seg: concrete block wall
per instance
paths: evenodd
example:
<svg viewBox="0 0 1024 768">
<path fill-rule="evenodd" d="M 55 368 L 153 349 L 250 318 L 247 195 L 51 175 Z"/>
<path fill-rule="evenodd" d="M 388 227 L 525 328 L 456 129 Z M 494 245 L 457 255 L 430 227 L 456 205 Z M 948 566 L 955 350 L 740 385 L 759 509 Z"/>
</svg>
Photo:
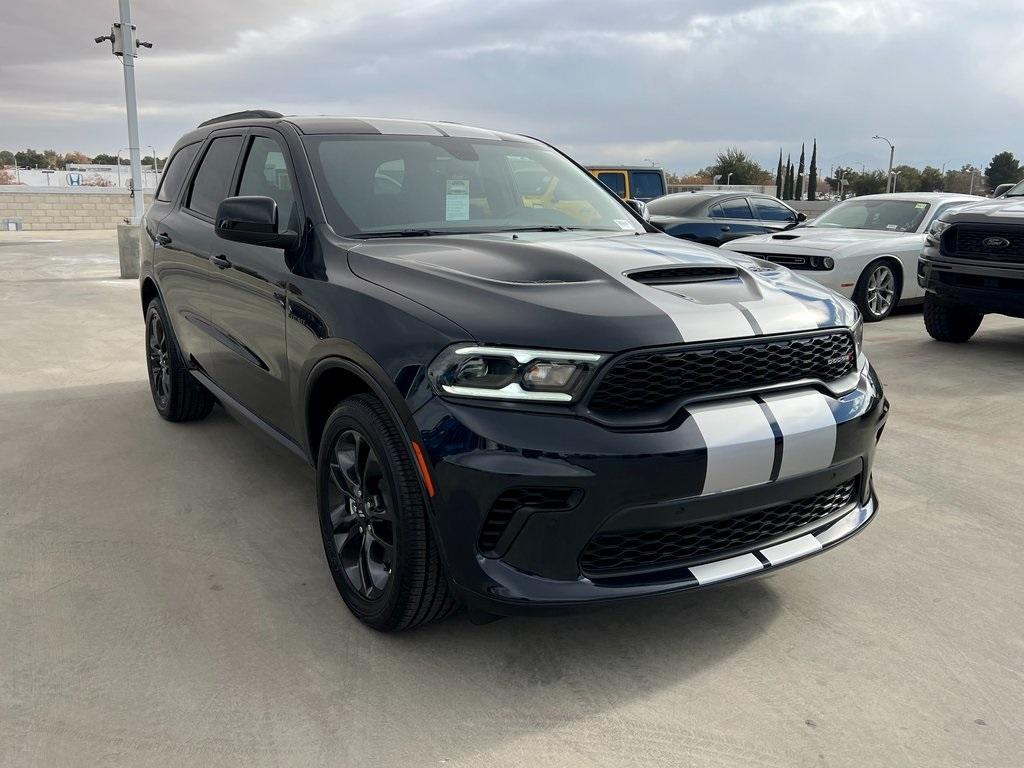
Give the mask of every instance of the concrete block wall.
<svg viewBox="0 0 1024 768">
<path fill-rule="evenodd" d="M 132 215 L 132 201 L 125 190 L 110 191 L 103 188 L 41 188 L 12 185 L 2 185 L 0 189 L 0 221 L 7 218 L 20 218 L 24 230 L 62 230 L 113 229 Z M 151 200 L 151 195 L 145 195 L 144 199 L 147 206 Z"/>
</svg>

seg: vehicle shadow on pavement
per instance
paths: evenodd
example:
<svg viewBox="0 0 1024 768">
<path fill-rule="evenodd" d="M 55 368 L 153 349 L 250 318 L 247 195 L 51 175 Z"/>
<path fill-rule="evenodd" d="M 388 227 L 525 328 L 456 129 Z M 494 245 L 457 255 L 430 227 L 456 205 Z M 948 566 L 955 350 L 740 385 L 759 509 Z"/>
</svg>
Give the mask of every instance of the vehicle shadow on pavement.
<svg viewBox="0 0 1024 768">
<path fill-rule="evenodd" d="M 168 424 L 155 415 L 145 381 L 132 382 L 0 395 L 0 563 L 7 578 L 0 580 L 0 645 L 13 650 L 0 669 L 0 713 L 23 728 L 12 735 L 14 745 L 47 739 L 51 758 L 71 749 L 84 763 L 105 753 L 114 738 L 133 755 L 169 755 L 186 743 L 191 753 L 250 754 L 256 748 L 320 763 L 327 745 L 336 764 L 355 764 L 370 745 L 379 765 L 473 761 L 511 741 L 556 729 L 597 727 L 594 718 L 657 698 L 741 653 L 779 618 L 782 600 L 766 580 L 550 618 L 512 618 L 476 627 L 463 615 L 401 635 L 381 635 L 362 626 L 348 613 L 327 572 L 313 506 L 312 472 L 290 454 L 216 409 L 203 423 Z M 3 687 L 28 693 L 3 704 Z M 59 682 L 59 701 L 41 697 Z M 274 723 L 274 739 L 268 744 L 267 723 Z"/>
</svg>

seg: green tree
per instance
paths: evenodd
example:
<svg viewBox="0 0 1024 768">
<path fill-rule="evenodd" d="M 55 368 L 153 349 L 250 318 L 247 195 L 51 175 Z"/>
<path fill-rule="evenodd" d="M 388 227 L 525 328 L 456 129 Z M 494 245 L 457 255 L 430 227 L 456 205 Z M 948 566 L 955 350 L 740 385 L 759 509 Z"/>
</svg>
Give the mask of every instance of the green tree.
<svg viewBox="0 0 1024 768">
<path fill-rule="evenodd" d="M 1007 183 L 1015 183 L 1021 180 L 1022 172 L 1021 164 L 1014 156 L 1012 152 L 1002 151 L 994 156 L 985 171 L 985 177 L 990 187 L 994 188 L 1000 184 Z"/>
<path fill-rule="evenodd" d="M 49 168 L 48 160 L 44 154 L 33 149 L 25 149 L 15 153 L 15 158 L 16 162 L 20 167 L 35 168 Z"/>
<path fill-rule="evenodd" d="M 775 182 L 776 188 L 776 197 L 781 198 L 783 191 L 783 175 L 782 154 L 782 150 L 780 146 L 780 150 L 777 169 Z"/>
<path fill-rule="evenodd" d="M 967 193 L 980 194 L 985 193 L 985 180 L 981 170 L 968 163 L 959 170 L 947 170 L 943 183 L 944 191 L 954 193 L 969 194 Z"/>
<path fill-rule="evenodd" d="M 814 139 L 812 147 L 812 153 L 810 162 L 808 182 L 808 190 L 807 199 L 812 201 L 816 199 L 816 192 L 818 176 L 816 153 L 816 139 Z"/>
<path fill-rule="evenodd" d="M 927 166 L 921 171 L 920 178 L 920 190 L 928 192 L 935 191 L 943 191 L 944 187 L 944 181 L 942 173 L 939 169 L 931 166 Z"/>
<path fill-rule="evenodd" d="M 916 168 L 906 165 L 900 165 L 893 168 L 894 173 L 898 173 L 896 180 L 896 187 L 893 191 L 910 192 L 922 191 L 921 186 L 921 172 Z"/>
<path fill-rule="evenodd" d="M 783 199 L 787 200 L 791 200 L 793 195 L 793 166 L 791 156 L 787 156 L 783 188 Z"/>
<path fill-rule="evenodd" d="M 798 173 L 796 179 L 794 191 L 794 200 L 802 200 L 804 179 L 805 163 L 805 144 L 802 143 L 801 148 L 801 152 L 799 162 Z"/>
<path fill-rule="evenodd" d="M 744 152 L 737 148 L 733 147 L 717 154 L 715 162 L 703 170 L 698 171 L 697 175 L 712 178 L 719 175 L 723 184 L 732 173 L 730 184 L 755 185 L 763 185 L 771 182 L 771 174 Z"/>
<path fill-rule="evenodd" d="M 93 157 L 92 162 L 93 164 L 108 165 L 114 165 L 118 164 L 118 158 L 114 155 L 102 153 Z"/>
<path fill-rule="evenodd" d="M 14 153 L 8 150 L 2 150 L 0 153 L 0 167 L 7 166 L 15 165 L 16 162 Z"/>
<path fill-rule="evenodd" d="M 885 171 L 879 170 L 862 173 L 849 172 L 843 176 L 846 180 L 845 188 L 856 195 L 881 194 L 885 192 L 887 188 L 887 175 Z"/>
</svg>

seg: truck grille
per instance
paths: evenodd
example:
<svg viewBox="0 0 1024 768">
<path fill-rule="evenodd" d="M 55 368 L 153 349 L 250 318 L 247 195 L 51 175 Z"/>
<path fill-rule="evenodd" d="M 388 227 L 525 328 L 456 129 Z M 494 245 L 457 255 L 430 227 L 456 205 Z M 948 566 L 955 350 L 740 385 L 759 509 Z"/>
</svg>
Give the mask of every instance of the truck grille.
<svg viewBox="0 0 1024 768">
<path fill-rule="evenodd" d="M 813 496 L 736 516 L 679 527 L 596 534 L 587 544 L 580 558 L 580 566 L 584 574 L 606 577 L 644 569 L 676 567 L 710 561 L 727 552 L 746 551 L 829 516 L 854 502 L 859 483 L 859 476 Z"/>
<path fill-rule="evenodd" d="M 994 262 L 1024 262 L 1024 228 L 993 228 L 981 226 L 977 227 L 969 225 L 954 225 L 943 237 L 943 251 L 955 257 Z"/>
<path fill-rule="evenodd" d="M 786 339 L 763 340 L 722 343 L 635 353 L 618 360 L 600 380 L 589 402 L 590 409 L 596 413 L 609 414 L 636 413 L 683 397 L 781 384 L 806 379 L 835 380 L 852 371 L 856 365 L 853 339 L 848 331 L 836 331 L 823 334 Z"/>
</svg>

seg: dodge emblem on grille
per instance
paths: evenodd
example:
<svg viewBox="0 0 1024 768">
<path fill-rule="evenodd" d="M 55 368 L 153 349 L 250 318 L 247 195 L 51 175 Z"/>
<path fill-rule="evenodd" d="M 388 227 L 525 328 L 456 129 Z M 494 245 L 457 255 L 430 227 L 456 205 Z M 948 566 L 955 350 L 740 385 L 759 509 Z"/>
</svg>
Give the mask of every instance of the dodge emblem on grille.
<svg viewBox="0 0 1024 768">
<path fill-rule="evenodd" d="M 1008 247 L 1011 243 L 1007 238 L 1001 237 L 987 237 L 981 242 L 985 247 L 995 249 L 1000 249 Z"/>
</svg>

